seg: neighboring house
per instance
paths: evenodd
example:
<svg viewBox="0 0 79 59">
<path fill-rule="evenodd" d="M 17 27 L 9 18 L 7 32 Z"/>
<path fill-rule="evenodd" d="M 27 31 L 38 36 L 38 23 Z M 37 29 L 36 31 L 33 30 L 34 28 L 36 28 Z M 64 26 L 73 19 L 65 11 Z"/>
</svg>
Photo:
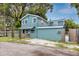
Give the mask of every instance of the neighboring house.
<svg viewBox="0 0 79 59">
<path fill-rule="evenodd" d="M 57 20 L 52 20 L 48 21 L 48 25 L 51 26 L 64 26 L 64 19 L 59 19 Z"/>
<path fill-rule="evenodd" d="M 36 15 L 30 14 L 25 15 L 22 19 L 21 17 L 21 25 L 22 33 L 28 33 L 31 39 L 32 38 L 36 38 L 49 40 L 60 41 L 64 38 L 64 21 L 62 20 L 56 20 L 49 22 L 51 21 L 47 21 L 41 17 Z"/>
</svg>

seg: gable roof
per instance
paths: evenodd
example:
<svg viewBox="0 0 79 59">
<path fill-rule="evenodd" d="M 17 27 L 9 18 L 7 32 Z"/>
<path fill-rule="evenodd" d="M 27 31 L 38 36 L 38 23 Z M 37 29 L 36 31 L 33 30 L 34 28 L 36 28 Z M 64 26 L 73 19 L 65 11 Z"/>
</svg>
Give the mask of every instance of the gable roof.
<svg viewBox="0 0 79 59">
<path fill-rule="evenodd" d="M 46 23 L 48 23 L 45 19 L 37 15 L 30 14 L 26 14 L 25 16 L 20 19 L 21 20 L 22 20 L 26 17 L 30 15 L 33 16 L 39 17 L 40 18 Z"/>
</svg>

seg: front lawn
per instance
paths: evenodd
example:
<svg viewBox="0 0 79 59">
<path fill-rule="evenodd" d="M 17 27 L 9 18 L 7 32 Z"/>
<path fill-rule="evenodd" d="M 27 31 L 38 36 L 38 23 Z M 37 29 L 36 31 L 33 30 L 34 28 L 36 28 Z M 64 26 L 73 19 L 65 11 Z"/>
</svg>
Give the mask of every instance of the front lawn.
<svg viewBox="0 0 79 59">
<path fill-rule="evenodd" d="M 59 41 L 56 45 L 56 47 L 60 48 L 64 48 L 77 51 L 79 52 L 79 44 L 78 44 L 74 42 L 63 43 L 59 43 Z"/>
<path fill-rule="evenodd" d="M 17 38 L 13 38 L 7 37 L 0 37 L 0 42 L 7 42 L 19 40 Z"/>
<path fill-rule="evenodd" d="M 0 42 L 17 42 L 17 41 L 29 39 L 30 38 L 22 39 L 17 38 L 5 37 L 0 37 Z"/>
</svg>

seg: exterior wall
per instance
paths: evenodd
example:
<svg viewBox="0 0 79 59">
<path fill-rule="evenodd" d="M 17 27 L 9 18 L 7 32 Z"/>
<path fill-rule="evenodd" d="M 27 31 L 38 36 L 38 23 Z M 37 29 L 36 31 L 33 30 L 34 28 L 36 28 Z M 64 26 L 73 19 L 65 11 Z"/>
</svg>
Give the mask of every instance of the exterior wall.
<svg viewBox="0 0 79 59">
<path fill-rule="evenodd" d="M 39 39 L 53 40 L 53 41 L 62 41 L 64 39 L 64 33 L 65 32 L 63 27 L 61 28 L 61 27 L 58 27 L 58 25 L 60 26 L 60 25 L 63 26 L 63 25 L 60 24 L 60 25 L 58 24 L 58 20 L 57 21 L 53 21 L 54 22 L 53 25 L 52 25 L 53 27 L 48 26 L 49 24 L 43 21 L 43 19 L 41 17 L 33 16 L 33 15 L 30 15 L 23 18 L 21 21 L 21 29 L 25 29 L 25 30 L 28 29 L 29 27 L 32 27 L 30 29 L 32 29 L 33 27 L 35 27 L 34 31 L 32 32 L 30 31 L 30 36 L 31 38 L 39 38 Z M 38 27 L 50 27 L 50 28 L 38 28 Z M 35 20 L 35 21 L 34 20 Z M 64 24 L 64 23 L 63 23 Z M 55 26 L 55 27 L 54 27 Z"/>
<path fill-rule="evenodd" d="M 47 26 L 47 22 L 46 24 L 41 18 L 40 21 L 37 17 L 37 24 L 35 24 L 39 27 Z"/>
<path fill-rule="evenodd" d="M 40 29 L 36 29 L 35 32 L 30 34 L 31 38 L 36 38 L 49 40 L 54 41 L 62 41 L 62 32 L 64 32 L 64 29 L 60 28 L 42 28 Z"/>
<path fill-rule="evenodd" d="M 54 26 L 64 26 L 64 21 L 62 20 L 51 20 L 53 21 L 49 21 L 49 25 Z M 50 24 L 51 23 L 53 24 Z"/>
<path fill-rule="evenodd" d="M 47 24 L 40 18 L 33 16 L 30 15 L 26 17 L 21 21 L 21 28 L 26 28 L 26 29 L 30 27 L 39 26 L 47 26 Z M 26 22 L 27 20 L 27 24 Z M 34 20 L 35 20 L 35 21 L 34 22 Z"/>
<path fill-rule="evenodd" d="M 53 21 L 53 26 L 58 26 L 58 21 Z"/>
<path fill-rule="evenodd" d="M 26 17 L 21 21 L 21 23 L 22 27 L 21 25 L 22 29 L 24 27 L 25 28 L 32 27 L 36 24 L 32 22 L 34 21 L 32 19 L 34 18 L 32 16 L 28 16 Z M 26 22 L 27 20 L 27 24 Z"/>
</svg>

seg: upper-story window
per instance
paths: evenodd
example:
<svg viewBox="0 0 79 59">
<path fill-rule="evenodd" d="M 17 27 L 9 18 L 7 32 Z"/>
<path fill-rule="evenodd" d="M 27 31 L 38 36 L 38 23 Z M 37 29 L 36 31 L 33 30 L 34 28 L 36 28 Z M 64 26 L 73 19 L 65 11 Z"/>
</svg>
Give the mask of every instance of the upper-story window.
<svg viewBox="0 0 79 59">
<path fill-rule="evenodd" d="M 22 20 L 23 25 L 24 24 L 24 20 Z"/>
<path fill-rule="evenodd" d="M 50 21 L 49 26 L 53 26 L 53 24 L 55 23 L 51 22 Z"/>
<path fill-rule="evenodd" d="M 27 20 L 25 20 L 25 23 L 27 23 Z"/>
<path fill-rule="evenodd" d="M 36 22 L 36 18 L 34 17 L 32 21 L 34 24 Z"/>
<path fill-rule="evenodd" d="M 62 26 L 63 25 L 63 21 L 58 21 L 58 26 Z"/>
<path fill-rule="evenodd" d="M 48 25 L 52 26 L 53 24 L 53 22 L 49 22 L 51 23 Z"/>
<path fill-rule="evenodd" d="M 35 17 L 33 20 L 34 24 L 36 21 Z"/>
</svg>

